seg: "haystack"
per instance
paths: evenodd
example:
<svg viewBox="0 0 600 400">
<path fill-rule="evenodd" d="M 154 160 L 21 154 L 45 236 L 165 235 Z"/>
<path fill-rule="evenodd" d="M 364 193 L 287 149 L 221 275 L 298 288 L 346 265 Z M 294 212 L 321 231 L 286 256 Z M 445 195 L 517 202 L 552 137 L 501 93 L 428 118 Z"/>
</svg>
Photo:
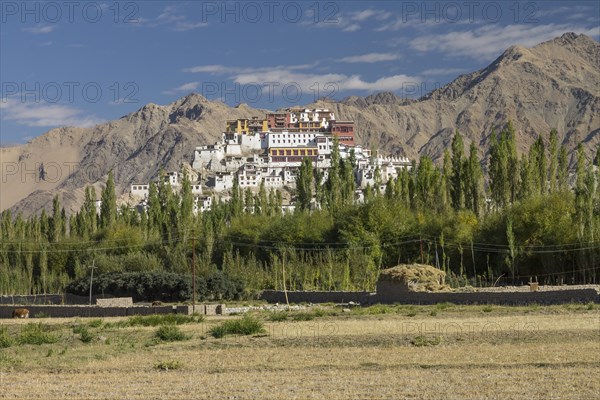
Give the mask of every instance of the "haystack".
<svg viewBox="0 0 600 400">
<path fill-rule="evenodd" d="M 402 264 L 395 267 L 387 269 L 381 271 L 379 277 L 378 282 L 387 282 L 386 286 L 390 284 L 398 285 L 399 287 L 409 291 L 417 292 L 430 291 L 442 291 L 450 289 L 445 283 L 445 272 L 428 265 L 418 264 Z"/>
</svg>

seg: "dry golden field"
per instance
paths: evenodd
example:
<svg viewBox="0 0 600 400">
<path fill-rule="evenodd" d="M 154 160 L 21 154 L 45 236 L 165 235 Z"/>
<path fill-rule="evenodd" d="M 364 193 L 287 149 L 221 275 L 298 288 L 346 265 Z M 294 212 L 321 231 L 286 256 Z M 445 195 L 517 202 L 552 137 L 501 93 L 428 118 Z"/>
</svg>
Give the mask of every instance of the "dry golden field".
<svg viewBox="0 0 600 400">
<path fill-rule="evenodd" d="M 0 399 L 183 399 L 204 398 L 245 399 L 345 399 L 349 398 L 422 399 L 599 399 L 600 392 L 600 306 L 591 304 L 542 307 L 459 306 L 444 304 L 435 306 L 377 306 L 344 312 L 328 307 L 322 312 L 303 312 L 313 320 L 295 321 L 291 312 L 284 321 L 272 322 L 271 314 L 264 312 L 254 314 L 264 322 L 265 333 L 249 336 L 226 336 L 218 340 L 209 334 L 210 327 L 241 316 L 211 317 L 203 322 L 178 325 L 190 337 L 185 341 L 163 342 L 152 339 L 158 327 L 121 327 L 106 325 L 123 319 L 88 320 L 56 319 L 0 320 L 0 326 L 11 345 L 0 349 Z M 50 344 L 18 344 L 18 338 L 27 323 L 42 323 L 57 342 Z M 81 333 L 72 332 L 85 325 L 91 341 L 84 344 Z"/>
</svg>

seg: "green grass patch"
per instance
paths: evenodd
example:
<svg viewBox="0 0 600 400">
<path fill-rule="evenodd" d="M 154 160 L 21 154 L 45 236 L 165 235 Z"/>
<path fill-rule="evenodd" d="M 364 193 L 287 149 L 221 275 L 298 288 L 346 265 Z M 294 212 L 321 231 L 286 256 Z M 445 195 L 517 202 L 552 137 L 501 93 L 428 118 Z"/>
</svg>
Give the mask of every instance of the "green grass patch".
<svg viewBox="0 0 600 400">
<path fill-rule="evenodd" d="M 269 314 L 267 318 L 267 319 L 272 322 L 279 322 L 286 321 L 288 318 L 288 312 L 284 311 L 274 311 L 270 313 Z"/>
<path fill-rule="evenodd" d="M 14 338 L 9 335 L 7 327 L 0 326 L 0 348 L 6 348 L 10 347 L 15 344 L 15 342 Z"/>
<path fill-rule="evenodd" d="M 119 328 L 140 326 L 151 327 L 166 325 L 178 325 L 194 323 L 199 323 L 204 321 L 204 316 L 197 314 L 192 315 L 176 314 L 152 314 L 154 315 L 140 316 L 134 316 L 130 317 L 126 320 L 123 320 L 111 323 L 105 323 L 104 328 Z"/>
<path fill-rule="evenodd" d="M 212 327 L 209 332 L 214 338 L 221 338 L 229 334 L 250 335 L 264 333 L 265 331 L 263 323 L 257 318 L 249 315 L 246 315 L 240 319 L 226 321 L 218 325 Z"/>
<path fill-rule="evenodd" d="M 359 315 L 376 315 L 387 314 L 395 312 L 394 306 L 381 304 L 377 304 L 367 307 L 358 307 L 352 308 L 352 313 Z"/>
<path fill-rule="evenodd" d="M 44 312 L 39 312 L 32 316 L 35 318 L 50 318 L 50 315 Z"/>
<path fill-rule="evenodd" d="M 191 336 L 187 335 L 182 332 L 180 328 L 175 325 L 162 325 L 156 330 L 155 334 L 155 338 L 161 341 L 167 342 L 182 341 L 187 340 L 191 338 Z"/>
<path fill-rule="evenodd" d="M 35 345 L 50 344 L 55 343 L 59 340 L 58 336 L 49 332 L 49 326 L 45 325 L 41 323 L 29 323 L 22 328 L 20 333 L 18 337 L 18 343 L 22 345 L 28 344 Z"/>
<path fill-rule="evenodd" d="M 417 336 L 411 340 L 411 344 L 416 347 L 432 346 L 439 345 L 441 342 L 441 338 L 437 337 L 427 338 L 429 337 L 423 336 Z"/>
<path fill-rule="evenodd" d="M 170 360 L 166 361 L 161 361 L 155 364 L 154 368 L 161 371 L 165 371 L 181 369 L 183 367 L 183 363 L 177 360 Z"/>
<path fill-rule="evenodd" d="M 91 328 L 98 328 L 102 327 L 103 323 L 103 320 L 101 319 L 94 319 L 90 321 L 89 321 L 87 325 Z"/>
<path fill-rule="evenodd" d="M 310 312 L 300 312 L 292 315 L 291 318 L 294 321 L 309 321 L 314 319 L 315 318 L 315 314 Z"/>
</svg>

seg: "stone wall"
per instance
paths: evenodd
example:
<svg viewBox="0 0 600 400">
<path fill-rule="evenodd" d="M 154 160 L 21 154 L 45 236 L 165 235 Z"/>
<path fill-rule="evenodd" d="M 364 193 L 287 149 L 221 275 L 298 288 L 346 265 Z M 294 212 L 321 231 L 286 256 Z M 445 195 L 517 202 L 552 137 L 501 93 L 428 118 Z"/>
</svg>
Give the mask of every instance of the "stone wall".
<svg viewBox="0 0 600 400">
<path fill-rule="evenodd" d="M 192 306 L 145 306 L 115 307 L 83 306 L 73 305 L 69 306 L 63 305 L 38 305 L 14 306 L 0 305 L 0 318 L 12 318 L 12 313 L 15 308 L 27 308 L 30 313 L 30 318 L 41 316 L 57 318 L 82 317 L 96 317 L 100 318 L 109 317 L 141 315 L 164 314 L 169 314 L 174 313 L 192 315 Z M 221 314 L 225 309 L 224 305 L 220 304 L 199 304 L 195 307 L 197 313 L 201 314 L 212 315 Z"/>
<path fill-rule="evenodd" d="M 437 292 L 433 293 L 421 292 L 409 292 L 398 289 L 397 285 L 386 282 L 379 282 L 377 293 L 357 292 L 318 292 L 300 291 L 288 292 L 289 303 L 324 303 L 328 302 L 339 303 L 354 302 L 362 304 L 374 304 L 378 303 L 391 304 L 395 303 L 406 304 L 433 304 L 447 302 L 457 304 L 491 304 L 508 305 L 543 304 L 548 305 L 552 304 L 600 302 L 600 294 L 594 289 L 569 289 L 549 291 L 531 292 L 473 292 L 469 293 L 451 292 Z M 270 303 L 285 303 L 285 296 L 283 291 L 275 291 L 269 290 L 262 293 L 260 298 Z"/>
<path fill-rule="evenodd" d="M 367 302 L 367 300 L 370 296 L 370 293 L 366 292 L 331 291 L 288 291 L 287 293 L 288 299 L 290 303 L 300 303 L 304 302 L 309 303 L 347 303 L 351 301 L 362 304 Z M 266 290 L 260 294 L 260 299 L 272 303 L 286 303 L 285 293 L 282 291 Z"/>
</svg>

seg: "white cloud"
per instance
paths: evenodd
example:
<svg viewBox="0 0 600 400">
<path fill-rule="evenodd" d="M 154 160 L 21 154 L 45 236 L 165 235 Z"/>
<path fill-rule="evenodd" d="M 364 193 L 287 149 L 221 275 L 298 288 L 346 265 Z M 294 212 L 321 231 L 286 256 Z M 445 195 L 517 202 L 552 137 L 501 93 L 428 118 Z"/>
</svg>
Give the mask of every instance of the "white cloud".
<svg viewBox="0 0 600 400">
<path fill-rule="evenodd" d="M 383 10 L 367 9 L 361 11 L 353 12 L 349 13 L 350 20 L 357 21 L 362 21 L 367 20 L 372 18 L 376 20 L 384 20 L 390 17 L 391 13 Z"/>
<path fill-rule="evenodd" d="M 353 23 L 346 26 L 342 29 L 342 31 L 347 32 L 353 32 L 357 31 L 361 29 L 360 25 L 356 23 Z"/>
<path fill-rule="evenodd" d="M 23 32 L 24 31 L 34 34 L 47 34 L 52 32 L 56 27 L 56 25 L 46 25 L 44 26 L 39 26 L 27 28 L 23 28 Z"/>
<path fill-rule="evenodd" d="M 196 81 L 192 82 L 191 82 L 183 84 L 177 87 L 163 92 L 163 94 L 171 94 L 186 93 L 191 92 L 197 89 L 200 85 L 200 83 Z"/>
<path fill-rule="evenodd" d="M 433 69 L 428 69 L 421 72 L 420 75 L 427 76 L 439 76 L 454 75 L 462 73 L 466 71 L 465 69 L 461 68 L 435 68 Z"/>
<path fill-rule="evenodd" d="M 325 21 L 316 24 L 311 20 L 302 21 L 304 25 L 321 28 L 337 28 L 344 32 L 354 32 L 362 29 L 362 23 L 369 21 L 367 20 L 383 21 L 389 19 L 392 14 L 388 11 L 376 9 L 367 9 L 363 10 L 336 14 L 333 19 L 336 21 Z"/>
<path fill-rule="evenodd" d="M 390 61 L 399 59 L 400 57 L 399 55 L 391 53 L 369 53 L 364 55 L 356 56 L 351 56 L 342 58 L 339 60 L 343 62 L 354 63 L 375 63 L 385 61 Z"/>
<path fill-rule="evenodd" d="M 311 93 L 317 88 L 324 90 L 335 88 L 336 93 L 347 90 L 382 91 L 395 91 L 404 89 L 408 85 L 413 85 L 421 82 L 421 78 L 401 74 L 390 76 L 385 76 L 373 81 L 363 80 L 360 75 L 350 75 L 335 73 L 320 74 L 301 71 L 311 68 L 311 65 L 293 66 L 283 66 L 251 68 L 228 67 L 220 65 L 209 65 L 187 68 L 185 72 L 198 72 L 211 73 L 215 75 L 227 75 L 230 80 L 241 85 L 263 85 L 267 84 L 281 88 L 287 85 L 299 86 L 305 93 Z"/>
<path fill-rule="evenodd" d="M 71 107 L 57 104 L 39 103 L 30 103 L 20 102 L 11 98 L 0 101 L 0 107 L 3 111 L 2 116 L 2 120 L 13 121 L 18 124 L 33 127 L 53 127 L 66 126 L 91 127 L 104 121 L 95 116 L 87 114 L 85 111 Z"/>
<path fill-rule="evenodd" d="M 161 13 L 155 18 L 150 19 L 144 18 L 137 18 L 138 22 L 135 26 L 146 27 L 152 28 L 166 26 L 170 27 L 173 31 L 183 32 L 205 27 L 209 24 L 205 22 L 193 21 L 189 20 L 183 11 L 177 6 L 170 5 L 165 7 Z"/>
<path fill-rule="evenodd" d="M 505 26 L 495 25 L 489 25 L 473 30 L 425 35 L 412 40 L 409 46 L 420 52 L 438 51 L 454 57 L 470 57 L 483 60 L 488 60 L 498 56 L 504 50 L 512 45 L 532 46 L 559 36 L 570 31 L 595 36 L 600 35 L 600 28 L 585 28 L 562 24 L 551 24 L 543 25 L 522 24 Z"/>
</svg>

